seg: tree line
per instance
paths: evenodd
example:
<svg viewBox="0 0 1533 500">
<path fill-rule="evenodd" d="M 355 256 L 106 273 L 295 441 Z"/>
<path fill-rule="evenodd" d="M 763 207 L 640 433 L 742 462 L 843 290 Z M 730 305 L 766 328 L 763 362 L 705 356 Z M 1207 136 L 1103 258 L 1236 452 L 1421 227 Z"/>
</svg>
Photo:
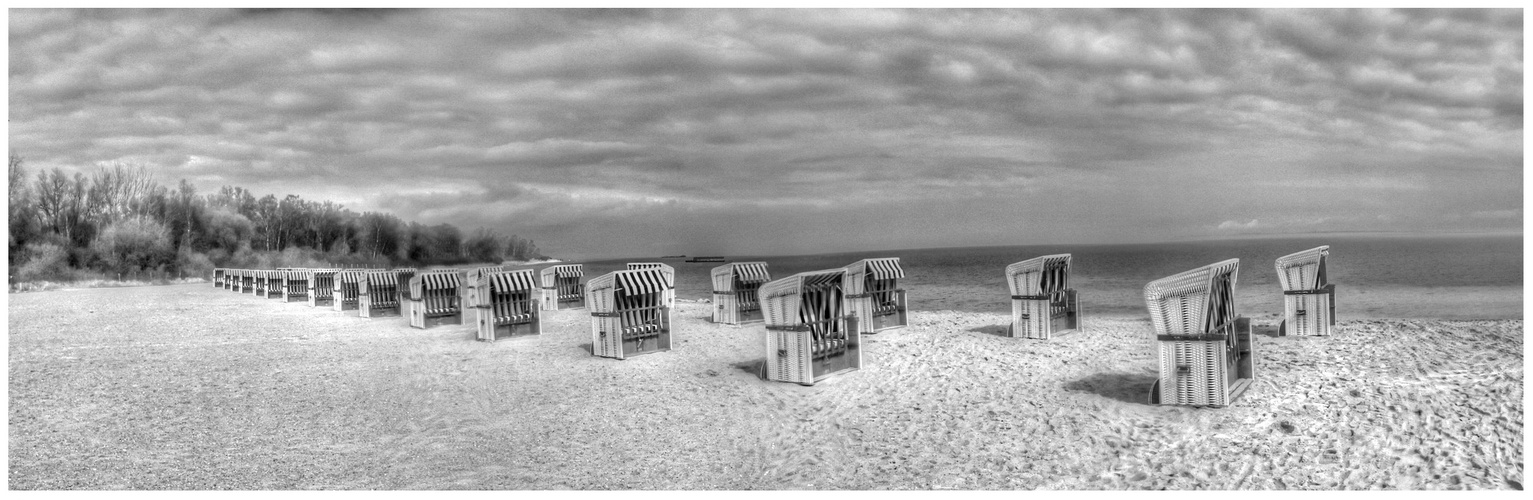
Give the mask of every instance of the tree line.
<svg viewBox="0 0 1533 500">
<path fill-rule="evenodd" d="M 117 164 L 70 176 L 57 167 L 29 176 L 22 158 L 13 153 L 9 159 L 9 262 L 11 281 L 208 275 L 214 267 L 268 268 L 279 267 L 383 267 L 491 263 L 544 258 L 531 240 L 481 227 L 467 234 L 451 224 L 428 225 L 405 221 L 389 213 L 352 211 L 330 201 L 311 201 L 292 194 L 279 198 L 271 194 L 259 196 L 241 187 L 223 186 L 217 192 L 201 195 L 183 178 L 174 188 L 161 185 L 141 166 L 133 167 Z"/>
</svg>

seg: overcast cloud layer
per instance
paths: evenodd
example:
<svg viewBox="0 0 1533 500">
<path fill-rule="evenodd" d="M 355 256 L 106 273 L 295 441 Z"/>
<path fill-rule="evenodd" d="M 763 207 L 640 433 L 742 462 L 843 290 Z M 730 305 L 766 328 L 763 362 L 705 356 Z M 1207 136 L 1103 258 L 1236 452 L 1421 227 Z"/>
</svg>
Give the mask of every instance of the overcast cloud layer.
<svg viewBox="0 0 1533 500">
<path fill-rule="evenodd" d="M 117 161 L 147 165 L 164 184 L 185 177 L 205 193 L 225 185 L 340 202 L 357 211 L 385 210 L 418 222 L 490 227 L 532 238 L 549 254 L 564 257 L 803 253 L 944 246 L 1157 241 L 1245 234 L 1338 231 L 1519 231 L 1522 226 L 1523 18 L 1519 10 L 1416 11 L 748 10 L 624 11 L 104 11 L 11 9 L 9 146 L 33 168 L 87 169 Z"/>
</svg>

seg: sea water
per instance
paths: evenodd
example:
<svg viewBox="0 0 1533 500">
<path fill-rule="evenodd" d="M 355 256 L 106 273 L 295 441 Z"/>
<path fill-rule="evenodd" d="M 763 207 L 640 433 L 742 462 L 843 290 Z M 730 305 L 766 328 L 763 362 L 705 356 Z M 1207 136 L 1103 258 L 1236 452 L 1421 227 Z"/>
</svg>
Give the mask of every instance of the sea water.
<svg viewBox="0 0 1533 500">
<path fill-rule="evenodd" d="M 1142 291 L 1149 281 L 1231 258 L 1240 259 L 1236 303 L 1241 315 L 1255 318 L 1280 316 L 1284 300 L 1274 265 L 1276 257 L 1329 244 L 1328 281 L 1336 285 L 1337 314 L 1340 319 L 1380 318 L 1459 319 L 1522 319 L 1522 238 L 1518 236 L 1337 236 L 1224 240 L 1147 244 L 1006 246 L 899 250 L 791 256 L 724 256 L 729 262 L 764 261 L 774 279 L 805 271 L 839 268 L 865 258 L 899 257 L 906 276 L 898 285 L 907 290 L 912 310 L 950 310 L 1009 314 L 1011 305 L 1003 271 L 1007 265 L 1041 255 L 1072 253 L 1070 284 L 1077 291 L 1083 314 L 1116 317 L 1148 317 Z M 710 270 L 721 263 L 689 263 L 679 259 L 632 258 L 583 263 L 586 280 L 623 267 L 626 262 L 664 262 L 676 268 L 678 297 L 692 300 L 712 297 Z"/>
</svg>

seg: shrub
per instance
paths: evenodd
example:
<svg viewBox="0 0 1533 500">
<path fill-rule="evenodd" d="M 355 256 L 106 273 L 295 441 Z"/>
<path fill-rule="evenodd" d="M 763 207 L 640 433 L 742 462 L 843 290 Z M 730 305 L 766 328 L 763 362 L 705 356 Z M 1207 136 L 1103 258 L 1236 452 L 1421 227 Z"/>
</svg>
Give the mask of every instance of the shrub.
<svg viewBox="0 0 1533 500">
<path fill-rule="evenodd" d="M 25 250 L 26 257 L 22 265 L 17 269 L 16 278 L 20 281 L 57 280 L 64 280 L 70 278 L 69 259 L 69 253 L 64 247 L 51 243 L 34 243 L 26 245 Z"/>
<path fill-rule="evenodd" d="M 115 222 L 105 227 L 91 244 L 91 248 L 110 269 L 120 273 L 130 273 L 143 269 L 156 269 L 171 261 L 174 257 L 167 228 L 158 222 L 145 217 L 132 217 Z"/>
</svg>

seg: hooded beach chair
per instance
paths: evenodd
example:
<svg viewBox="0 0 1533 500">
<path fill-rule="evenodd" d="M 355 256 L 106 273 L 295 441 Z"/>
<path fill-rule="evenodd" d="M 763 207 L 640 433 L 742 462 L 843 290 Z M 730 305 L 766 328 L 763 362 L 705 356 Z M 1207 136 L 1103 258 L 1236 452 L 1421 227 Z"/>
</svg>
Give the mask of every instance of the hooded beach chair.
<svg viewBox="0 0 1533 500">
<path fill-rule="evenodd" d="M 542 286 L 542 307 L 546 310 L 580 309 L 586 307 L 586 298 L 585 289 L 581 282 L 583 274 L 582 264 L 551 265 L 540 272 L 540 279 Z"/>
<path fill-rule="evenodd" d="M 663 263 L 626 263 L 626 270 L 649 269 L 661 269 L 663 273 L 667 275 L 667 281 L 670 285 L 666 291 L 664 299 L 667 307 L 675 308 L 675 270 L 673 267 Z"/>
<path fill-rule="evenodd" d="M 405 283 L 418 272 L 413 268 L 401 268 L 384 271 L 375 271 L 364 273 L 358 281 L 358 313 L 360 317 L 369 318 L 387 316 L 402 316 L 400 284 Z"/>
<path fill-rule="evenodd" d="M 462 284 L 462 277 L 457 269 L 423 271 L 408 280 L 408 292 L 404 299 L 406 303 L 405 309 L 412 327 L 423 329 L 446 324 L 462 324 L 464 313 L 460 288 Z"/>
<path fill-rule="evenodd" d="M 766 344 L 765 376 L 769 380 L 811 385 L 832 375 L 861 369 L 859 318 L 846 312 L 843 285 L 846 278 L 846 268 L 799 273 L 760 286 L 758 293 L 764 315 Z"/>
<path fill-rule="evenodd" d="M 477 298 L 481 282 L 491 274 L 501 272 L 505 270 L 502 266 L 488 266 L 466 270 L 463 274 L 463 278 L 461 304 L 466 311 L 477 307 Z"/>
<path fill-rule="evenodd" d="M 1008 286 L 1010 290 L 1013 308 L 1012 322 L 1007 331 L 1007 336 L 1037 339 L 1047 339 L 1054 335 L 1069 333 L 1080 329 L 1078 304 L 1076 291 L 1069 287 L 1071 254 L 1058 254 L 1034 258 L 1009 265 L 1005 270 Z"/>
<path fill-rule="evenodd" d="M 739 262 L 716 267 L 711 270 L 714 304 L 712 318 L 713 322 L 739 326 L 744 324 L 763 320 L 757 292 L 762 284 L 771 280 L 766 262 Z"/>
<path fill-rule="evenodd" d="M 542 288 L 537 284 L 535 272 L 529 269 L 525 270 L 493 272 L 482 275 L 477 284 L 476 302 L 472 308 L 476 311 L 478 340 L 492 342 L 499 337 L 541 333 L 540 297 Z"/>
<path fill-rule="evenodd" d="M 1285 335 L 1310 336 L 1327 336 L 1332 334 L 1336 319 L 1334 295 L 1335 285 L 1327 282 L 1326 262 L 1329 246 L 1321 246 L 1281 257 L 1276 260 L 1276 269 L 1284 295 L 1284 319 L 1280 326 L 1280 334 Z"/>
<path fill-rule="evenodd" d="M 283 285 L 283 300 L 286 302 L 309 302 L 309 277 L 312 272 L 310 269 L 296 269 L 286 271 L 282 273 Z"/>
<path fill-rule="evenodd" d="M 275 271 L 267 270 L 256 270 L 254 274 L 254 284 L 252 292 L 255 296 L 265 298 L 268 296 L 268 276 Z"/>
<path fill-rule="evenodd" d="M 591 280 L 587 283 L 587 305 L 591 311 L 593 355 L 621 359 L 637 355 L 667 351 L 671 349 L 672 333 L 672 308 L 666 305 L 664 298 L 666 291 L 672 284 L 669 277 L 659 268 L 615 271 Z"/>
<path fill-rule="evenodd" d="M 309 272 L 307 276 L 306 290 L 308 304 L 312 307 L 327 307 L 331 305 L 334 297 L 334 280 L 338 270 L 334 269 L 314 269 Z"/>
<path fill-rule="evenodd" d="M 1150 393 L 1150 403 L 1201 406 L 1227 406 L 1240 397 L 1254 379 L 1254 346 L 1249 320 L 1237 315 L 1235 297 L 1239 260 L 1231 259 L 1150 282 L 1144 292 L 1159 350 L 1159 376 Z"/>
<path fill-rule="evenodd" d="M 224 283 L 225 277 L 227 270 L 223 268 L 214 268 L 212 283 L 215 288 L 222 288 Z"/>
<path fill-rule="evenodd" d="M 844 284 L 845 308 L 848 313 L 858 318 L 857 323 L 863 334 L 872 334 L 889 329 L 902 328 L 908 324 L 906 291 L 898 287 L 898 280 L 905 277 L 898 258 L 877 258 L 860 260 L 846 267 L 846 280 Z"/>
<path fill-rule="evenodd" d="M 225 289 L 233 292 L 238 293 L 242 290 L 241 284 L 243 269 L 230 269 L 226 272 L 225 283 Z"/>
<path fill-rule="evenodd" d="M 331 308 L 336 311 L 359 310 L 361 290 L 359 285 L 363 277 L 369 272 L 377 272 L 385 269 L 346 269 L 336 272 L 333 283 Z"/>
<path fill-rule="evenodd" d="M 263 271 L 252 269 L 248 269 L 242 272 L 242 288 L 241 293 L 246 293 L 259 296 L 257 282 L 264 284 L 264 278 L 257 279 Z"/>
<path fill-rule="evenodd" d="M 271 299 L 285 300 L 286 275 L 289 268 L 283 268 L 278 270 L 267 271 L 266 278 L 265 297 Z"/>
</svg>

